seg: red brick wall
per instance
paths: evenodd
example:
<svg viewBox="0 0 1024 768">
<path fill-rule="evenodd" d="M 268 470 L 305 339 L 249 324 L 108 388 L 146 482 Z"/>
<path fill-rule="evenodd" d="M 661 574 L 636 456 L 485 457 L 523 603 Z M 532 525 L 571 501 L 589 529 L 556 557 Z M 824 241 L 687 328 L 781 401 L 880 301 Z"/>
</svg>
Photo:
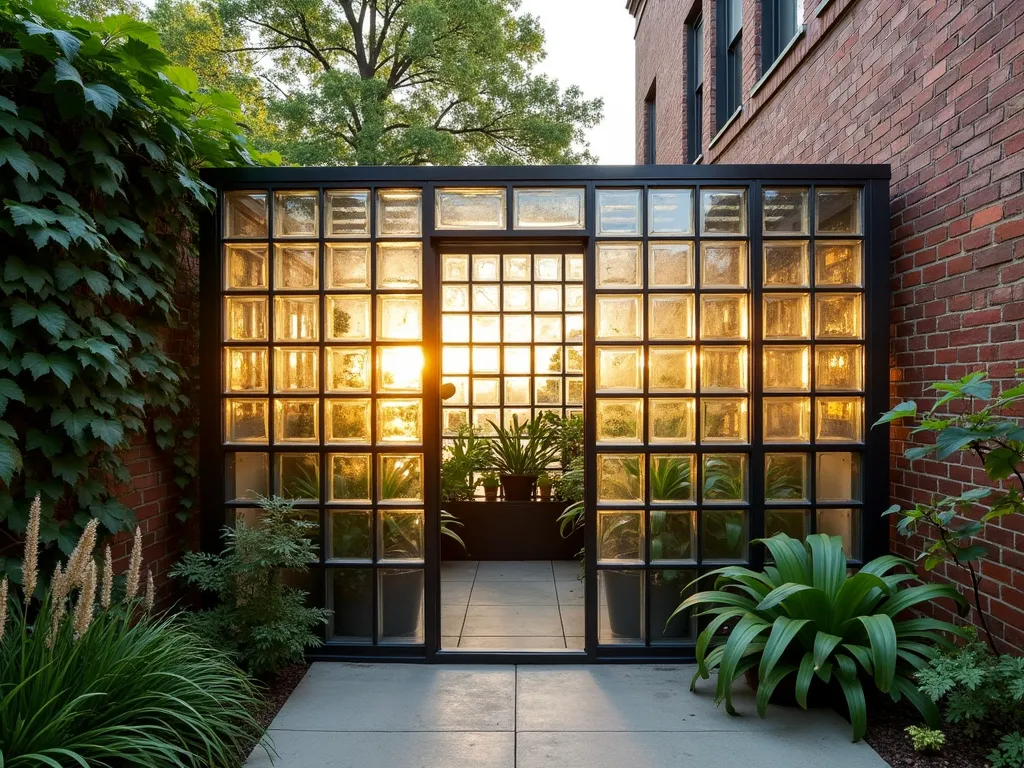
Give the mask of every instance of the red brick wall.
<svg viewBox="0 0 1024 768">
<path fill-rule="evenodd" d="M 932 402 L 926 384 L 984 369 L 1004 387 L 1024 358 L 1024 1 L 834 0 L 816 17 L 814 0 L 804 0 L 805 33 L 753 96 L 749 94 L 760 77 L 753 0 L 744 0 L 744 113 L 717 138 L 712 98 L 705 97 L 704 163 L 889 163 L 892 167 L 892 400 L 912 398 L 925 408 Z M 1024 519 L 1015 516 L 989 526 L 990 559 L 983 564 L 985 602 L 995 633 L 1008 645 L 1024 649 Z M 891 482 L 893 502 L 908 504 L 986 481 L 970 456 L 959 462 L 917 462 L 912 469 L 903 457 L 907 430 L 893 429 Z M 648 0 L 637 30 L 637 91 L 643 93 L 644 79 L 684 60 L 674 42 L 686 40 L 678 0 Z M 678 133 L 659 140 L 659 163 L 685 162 L 685 136 Z M 658 79 L 659 110 L 685 118 L 684 91 L 673 92 Z M 714 91 L 713 36 L 705 42 L 705 88 Z M 893 535 L 893 550 L 912 557 L 916 544 Z M 712 36 L 714 0 L 702 0 L 706 28 Z M 946 568 L 941 574 L 963 582 L 963 572 Z"/>
</svg>

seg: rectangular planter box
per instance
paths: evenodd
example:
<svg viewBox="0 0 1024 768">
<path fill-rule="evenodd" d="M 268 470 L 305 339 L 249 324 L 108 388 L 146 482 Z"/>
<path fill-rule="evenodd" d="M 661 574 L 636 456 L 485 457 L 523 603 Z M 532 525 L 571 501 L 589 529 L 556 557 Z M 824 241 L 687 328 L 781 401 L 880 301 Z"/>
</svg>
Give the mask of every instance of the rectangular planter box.
<svg viewBox="0 0 1024 768">
<path fill-rule="evenodd" d="M 447 536 L 442 536 L 442 560 L 573 560 L 584 545 L 583 531 L 579 530 L 567 539 L 563 539 L 559 531 L 558 517 L 567 506 L 567 502 L 541 502 L 470 501 L 445 503 L 443 508 L 458 518 L 464 525 L 452 527 L 466 542 L 466 552 Z"/>
</svg>

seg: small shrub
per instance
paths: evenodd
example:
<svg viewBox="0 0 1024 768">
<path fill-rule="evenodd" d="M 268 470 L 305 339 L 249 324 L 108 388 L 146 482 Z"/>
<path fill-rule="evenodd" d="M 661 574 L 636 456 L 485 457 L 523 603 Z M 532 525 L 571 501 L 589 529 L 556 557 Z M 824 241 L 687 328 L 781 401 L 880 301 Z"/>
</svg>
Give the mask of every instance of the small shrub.
<svg viewBox="0 0 1024 768">
<path fill-rule="evenodd" d="M 583 457 L 578 457 L 570 462 L 565 472 L 555 478 L 553 484 L 553 493 L 559 501 L 574 502 L 582 501 L 584 496 L 584 484 L 585 474 Z"/>
<path fill-rule="evenodd" d="M 1002 737 L 996 749 L 987 756 L 992 768 L 1020 768 L 1024 763 L 1024 735 L 1020 732 L 1013 732 Z"/>
<path fill-rule="evenodd" d="M 467 426 L 462 428 L 446 447 L 443 452 L 441 467 L 441 497 L 444 502 L 468 501 L 473 499 L 478 481 L 474 480 L 474 474 L 487 468 L 488 454 L 487 442 L 478 436 L 472 428 Z"/>
<path fill-rule="evenodd" d="M 939 752 L 945 744 L 946 739 L 944 734 L 941 730 L 933 729 L 923 726 L 909 726 L 904 729 L 911 738 L 915 752 Z"/>
<path fill-rule="evenodd" d="M 285 584 L 285 572 L 305 572 L 317 556 L 317 547 L 308 537 L 316 525 L 299 517 L 291 502 L 276 497 L 259 499 L 261 514 L 257 526 L 249 526 L 244 521 L 223 530 L 224 553 L 188 553 L 172 570 L 172 575 L 218 597 L 218 606 L 186 617 L 189 624 L 215 647 L 227 650 L 254 675 L 268 675 L 289 663 L 301 661 L 306 649 L 320 646 L 323 640 L 312 631 L 329 620 L 330 611 L 306 606 L 307 593 Z"/>
</svg>

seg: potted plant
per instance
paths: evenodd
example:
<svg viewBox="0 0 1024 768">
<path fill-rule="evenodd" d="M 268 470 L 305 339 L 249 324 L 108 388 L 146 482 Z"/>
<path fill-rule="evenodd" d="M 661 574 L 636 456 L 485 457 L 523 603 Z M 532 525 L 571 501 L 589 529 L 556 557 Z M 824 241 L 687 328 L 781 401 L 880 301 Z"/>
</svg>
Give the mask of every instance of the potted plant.
<svg viewBox="0 0 1024 768">
<path fill-rule="evenodd" d="M 485 500 L 490 502 L 497 501 L 498 495 L 498 489 L 500 485 L 500 481 L 497 475 L 493 472 L 485 472 L 480 481 L 480 484 L 484 491 Z"/>
<path fill-rule="evenodd" d="M 537 484 L 538 494 L 541 501 L 550 501 L 551 497 L 553 483 L 553 479 L 548 473 L 543 473 L 537 477 Z"/>
<path fill-rule="evenodd" d="M 489 421 L 496 437 L 490 442 L 490 464 L 498 473 L 506 501 L 529 501 L 532 497 L 537 478 L 558 455 L 558 446 L 549 422 L 543 417 L 520 423 L 518 416 L 513 416 L 511 423 L 508 427 Z"/>
<path fill-rule="evenodd" d="M 487 468 L 489 453 L 487 441 L 479 437 L 472 427 L 464 426 L 444 449 L 441 466 L 441 497 L 443 502 L 455 502 L 472 500 L 479 482 L 474 476 Z M 495 489 L 498 484 L 495 477 Z"/>
</svg>

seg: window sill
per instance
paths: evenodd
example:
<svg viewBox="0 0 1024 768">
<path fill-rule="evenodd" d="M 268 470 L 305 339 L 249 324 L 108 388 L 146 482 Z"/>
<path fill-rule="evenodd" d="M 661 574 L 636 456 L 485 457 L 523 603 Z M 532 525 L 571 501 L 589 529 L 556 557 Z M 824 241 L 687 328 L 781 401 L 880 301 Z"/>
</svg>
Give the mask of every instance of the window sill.
<svg viewBox="0 0 1024 768">
<path fill-rule="evenodd" d="M 814 11 L 814 17 L 820 17 L 823 13 L 834 0 L 822 0 L 819 4 Z"/>
<path fill-rule="evenodd" d="M 742 104 L 740 105 L 717 132 L 711 140 L 708 146 L 710 150 L 737 119 L 743 110 Z"/>
<path fill-rule="evenodd" d="M 758 81 L 755 83 L 750 92 L 750 96 L 753 96 L 764 86 L 786 57 L 804 35 L 806 31 L 806 25 L 802 25 L 793 37 L 780 53 L 779 55 Z M 827 3 L 832 0 L 826 0 Z"/>
</svg>

